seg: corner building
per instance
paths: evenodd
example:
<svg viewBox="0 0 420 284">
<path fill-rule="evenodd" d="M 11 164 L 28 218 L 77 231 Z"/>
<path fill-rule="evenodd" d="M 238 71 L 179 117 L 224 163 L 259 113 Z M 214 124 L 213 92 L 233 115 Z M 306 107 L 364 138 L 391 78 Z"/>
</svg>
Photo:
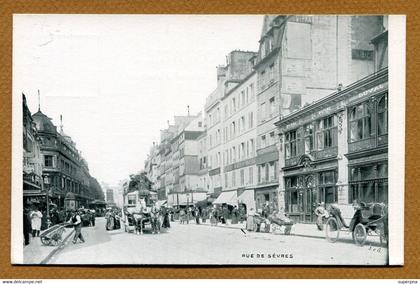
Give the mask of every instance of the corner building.
<svg viewBox="0 0 420 284">
<path fill-rule="evenodd" d="M 301 108 L 327 96 L 342 86 L 346 86 L 374 72 L 373 55 L 373 48 L 369 41 L 382 31 L 383 20 L 381 16 L 297 16 L 277 15 L 275 16 L 265 16 L 260 41 L 260 45 L 254 68 L 257 73 L 257 150 L 258 182 L 256 193 L 257 210 L 261 208 L 262 204 L 268 201 L 273 206 L 284 206 L 284 197 L 279 189 L 284 188 L 283 181 L 278 178 L 278 172 L 281 167 L 279 159 L 278 130 L 274 124 L 279 119 Z"/>
</svg>

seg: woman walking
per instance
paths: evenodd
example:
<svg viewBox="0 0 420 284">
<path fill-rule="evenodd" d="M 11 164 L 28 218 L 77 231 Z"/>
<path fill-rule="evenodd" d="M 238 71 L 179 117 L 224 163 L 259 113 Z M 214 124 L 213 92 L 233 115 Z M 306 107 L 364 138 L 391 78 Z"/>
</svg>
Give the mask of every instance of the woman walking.
<svg viewBox="0 0 420 284">
<path fill-rule="evenodd" d="M 38 209 L 38 208 L 35 207 L 33 211 L 30 214 L 31 223 L 32 231 L 32 236 L 35 237 L 39 237 L 39 235 L 41 227 L 41 223 L 43 215 Z"/>
</svg>

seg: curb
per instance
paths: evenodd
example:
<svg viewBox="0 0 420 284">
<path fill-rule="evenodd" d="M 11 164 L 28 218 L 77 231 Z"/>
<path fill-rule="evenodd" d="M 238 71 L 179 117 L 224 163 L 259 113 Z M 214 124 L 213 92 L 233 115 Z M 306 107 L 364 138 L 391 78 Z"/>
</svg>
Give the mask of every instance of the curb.
<svg viewBox="0 0 420 284">
<path fill-rule="evenodd" d="M 294 236 L 310 238 L 323 239 L 325 239 L 325 236 L 319 236 L 311 235 L 299 234 L 291 233 L 291 234 L 287 236 Z M 201 223 L 200 225 L 210 226 L 213 227 L 220 228 L 235 229 L 239 230 L 243 229 L 245 230 L 244 228 L 240 228 L 229 226 L 213 226 L 209 224 L 207 224 Z"/>
<path fill-rule="evenodd" d="M 40 263 L 42 265 L 44 265 L 48 263 L 53 256 L 57 253 L 62 250 L 67 243 L 67 240 L 73 235 L 75 231 L 73 229 L 64 239 L 60 245 L 58 246 L 45 257 Z"/>
</svg>

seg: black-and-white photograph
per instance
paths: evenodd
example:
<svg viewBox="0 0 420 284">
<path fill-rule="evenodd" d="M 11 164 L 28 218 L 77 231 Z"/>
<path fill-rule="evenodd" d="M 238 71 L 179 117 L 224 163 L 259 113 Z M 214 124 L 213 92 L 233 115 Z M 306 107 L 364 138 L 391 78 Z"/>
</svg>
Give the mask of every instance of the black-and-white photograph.
<svg viewBox="0 0 420 284">
<path fill-rule="evenodd" d="M 403 264 L 403 221 L 404 174 L 404 82 L 392 68 L 406 64 L 392 59 L 392 55 L 404 53 L 406 17 L 386 15 L 113 15 L 15 14 L 13 20 L 13 109 L 12 264 L 72 265 L 386 265 Z"/>
</svg>

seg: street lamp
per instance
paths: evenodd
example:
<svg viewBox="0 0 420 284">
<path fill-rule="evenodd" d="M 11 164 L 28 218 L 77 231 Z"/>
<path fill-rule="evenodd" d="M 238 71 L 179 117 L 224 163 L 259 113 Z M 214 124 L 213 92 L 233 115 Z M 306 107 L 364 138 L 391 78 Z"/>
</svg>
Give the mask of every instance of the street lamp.
<svg viewBox="0 0 420 284">
<path fill-rule="evenodd" d="M 50 219 L 49 208 L 49 197 L 50 183 L 49 176 L 44 176 L 44 185 L 46 185 L 46 194 L 47 216 L 47 227 L 49 228 L 51 223 Z"/>
<path fill-rule="evenodd" d="M 189 212 L 190 212 L 189 209 L 189 194 L 187 191 L 186 195 L 187 199 L 187 225 L 189 222 L 189 217 L 190 219 Z"/>
</svg>

